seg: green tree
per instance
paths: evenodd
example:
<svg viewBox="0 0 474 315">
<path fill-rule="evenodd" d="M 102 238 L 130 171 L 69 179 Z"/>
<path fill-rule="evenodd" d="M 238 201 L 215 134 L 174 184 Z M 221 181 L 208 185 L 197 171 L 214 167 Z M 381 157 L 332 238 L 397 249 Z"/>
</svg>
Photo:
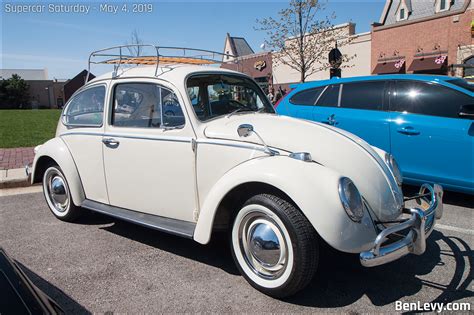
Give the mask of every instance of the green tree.
<svg viewBox="0 0 474 315">
<path fill-rule="evenodd" d="M 17 74 L 13 74 L 11 78 L 2 81 L 0 85 L 0 104 L 1 108 L 24 108 L 29 105 L 30 97 L 28 91 L 30 86 Z"/>
<path fill-rule="evenodd" d="M 317 0 L 290 0 L 289 7 L 279 11 L 277 18 L 270 17 L 258 20 L 256 30 L 265 31 L 267 35 L 265 42 L 266 46 L 276 52 L 272 55 L 276 64 L 282 64 L 286 65 L 300 73 L 300 81 L 303 82 L 313 73 L 329 68 L 328 55 L 329 51 L 335 46 L 336 40 L 339 47 L 349 43 L 351 39 L 341 30 L 334 27 L 332 22 L 335 18 L 334 14 L 327 16 L 322 13 L 325 9 L 324 4 Z M 344 54 L 343 61 L 347 61 L 353 58 Z"/>
</svg>

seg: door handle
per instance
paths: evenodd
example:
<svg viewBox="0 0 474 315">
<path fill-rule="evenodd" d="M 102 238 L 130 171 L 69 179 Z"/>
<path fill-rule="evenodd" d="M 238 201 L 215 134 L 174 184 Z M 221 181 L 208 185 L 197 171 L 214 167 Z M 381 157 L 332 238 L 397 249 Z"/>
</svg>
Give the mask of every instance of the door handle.
<svg viewBox="0 0 474 315">
<path fill-rule="evenodd" d="M 114 147 L 118 146 L 120 142 L 113 138 L 103 138 L 102 141 L 106 146 L 110 146 Z"/>
<path fill-rule="evenodd" d="M 329 125 L 332 125 L 333 126 L 338 124 L 337 120 L 335 118 L 335 114 L 331 114 L 325 121 L 322 122 L 325 123 Z"/>
<path fill-rule="evenodd" d="M 420 133 L 421 132 L 417 130 L 410 126 L 406 126 L 408 127 L 404 127 L 397 129 L 397 132 L 402 134 L 409 135 L 419 135 Z"/>
</svg>

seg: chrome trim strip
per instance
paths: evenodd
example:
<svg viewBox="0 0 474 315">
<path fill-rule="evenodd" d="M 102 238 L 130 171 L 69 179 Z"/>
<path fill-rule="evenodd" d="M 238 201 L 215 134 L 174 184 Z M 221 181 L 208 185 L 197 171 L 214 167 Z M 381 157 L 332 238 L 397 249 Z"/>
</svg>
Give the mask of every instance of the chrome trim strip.
<svg viewBox="0 0 474 315">
<path fill-rule="evenodd" d="M 341 107 L 341 103 L 343 88 L 344 84 L 342 82 L 339 86 L 338 97 L 338 101 L 337 108 L 340 108 Z"/>
<path fill-rule="evenodd" d="M 112 137 L 119 138 L 136 139 L 156 141 L 168 141 L 173 142 L 192 143 L 193 139 L 192 137 L 162 136 L 150 136 L 128 135 L 116 133 L 105 133 L 83 132 L 67 132 L 58 136 L 61 137 L 75 135 L 86 135 L 93 136 Z M 253 144 L 246 144 L 239 142 L 235 142 L 231 140 L 213 140 L 215 139 L 203 140 L 197 139 L 196 142 L 198 144 L 206 144 L 226 146 L 240 148 L 255 150 L 257 151 L 266 152 L 265 148 L 261 145 Z M 273 147 L 268 147 L 275 151 L 280 153 L 281 150 Z"/>
<path fill-rule="evenodd" d="M 161 141 L 181 142 L 186 143 L 190 143 L 193 139 L 190 137 L 166 136 L 155 136 L 133 135 L 129 135 L 117 133 L 104 133 L 82 132 L 67 132 L 60 135 L 60 137 L 72 135 L 87 135 L 91 136 L 112 137 L 120 138 L 135 139 Z"/>
<path fill-rule="evenodd" d="M 193 238 L 194 231 L 196 224 L 192 222 L 185 221 L 169 218 L 159 216 L 130 210 L 101 203 L 86 199 L 81 206 L 87 209 L 107 215 L 126 221 L 164 232 L 187 238 Z"/>
<path fill-rule="evenodd" d="M 263 145 L 251 144 L 244 143 L 240 142 L 235 142 L 231 140 L 220 140 L 216 139 L 200 140 L 198 138 L 197 143 L 200 144 L 207 144 L 214 145 L 227 146 L 231 147 L 249 149 L 259 151 L 266 153 L 267 152 Z M 272 147 L 268 147 L 272 150 L 274 150 L 279 153 L 280 153 L 279 149 Z"/>
<path fill-rule="evenodd" d="M 329 85 L 326 85 L 323 90 L 318 96 L 313 105 L 313 106 L 317 106 L 318 101 L 319 101 L 322 96 L 326 91 L 328 89 Z"/>
</svg>

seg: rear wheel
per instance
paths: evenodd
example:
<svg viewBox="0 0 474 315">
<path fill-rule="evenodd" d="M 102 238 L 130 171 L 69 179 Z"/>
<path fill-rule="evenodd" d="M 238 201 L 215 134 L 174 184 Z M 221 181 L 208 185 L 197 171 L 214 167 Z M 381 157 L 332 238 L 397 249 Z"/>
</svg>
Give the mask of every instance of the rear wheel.
<svg viewBox="0 0 474 315">
<path fill-rule="evenodd" d="M 47 168 L 43 176 L 43 192 L 48 205 L 53 214 L 59 219 L 65 221 L 74 221 L 79 216 L 80 208 L 74 205 L 68 184 L 66 179 L 59 166 L 55 165 Z"/>
<path fill-rule="evenodd" d="M 292 295 L 304 288 L 312 279 L 316 271 L 318 263 L 318 246 L 317 235 L 311 224 L 296 207 L 287 201 L 277 196 L 266 194 L 262 194 L 253 197 L 248 200 L 236 215 L 232 228 L 231 239 L 232 253 L 237 266 L 242 274 L 253 287 L 268 295 L 280 298 Z"/>
</svg>

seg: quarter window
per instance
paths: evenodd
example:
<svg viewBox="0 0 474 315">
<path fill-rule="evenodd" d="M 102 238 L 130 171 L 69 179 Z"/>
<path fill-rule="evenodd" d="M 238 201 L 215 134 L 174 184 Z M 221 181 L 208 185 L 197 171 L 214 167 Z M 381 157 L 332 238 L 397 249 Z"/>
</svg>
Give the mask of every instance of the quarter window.
<svg viewBox="0 0 474 315">
<path fill-rule="evenodd" d="M 314 88 L 305 90 L 297 93 L 290 99 L 290 103 L 297 105 L 315 105 L 316 102 L 318 98 L 324 89 L 324 87 L 317 87 L 319 88 Z"/>
<path fill-rule="evenodd" d="M 375 82 L 359 82 L 355 83 L 343 84 L 342 90 L 341 103 L 340 107 L 349 108 L 371 110 L 383 110 L 384 91 L 385 83 L 384 81 L 377 81 Z"/>
<path fill-rule="evenodd" d="M 185 122 L 184 116 L 176 94 L 166 88 L 150 83 L 126 83 L 116 85 L 114 94 L 112 122 L 112 125 L 124 127 L 161 128 L 182 126 Z"/>
<path fill-rule="evenodd" d="M 433 83 L 406 81 L 397 81 L 396 86 L 395 100 L 392 110 L 402 112 L 445 117 L 457 118 L 460 110 L 460 106 L 472 104 L 474 100 L 470 96 L 446 87 Z"/>
<path fill-rule="evenodd" d="M 105 86 L 95 86 L 87 89 L 75 95 L 67 107 L 64 116 L 64 121 L 66 125 L 96 126 L 102 126 L 105 94 Z"/>
<path fill-rule="evenodd" d="M 327 88 L 321 96 L 317 102 L 316 106 L 334 107 L 338 107 L 339 95 L 339 89 L 340 85 L 331 85 L 327 87 Z"/>
</svg>

